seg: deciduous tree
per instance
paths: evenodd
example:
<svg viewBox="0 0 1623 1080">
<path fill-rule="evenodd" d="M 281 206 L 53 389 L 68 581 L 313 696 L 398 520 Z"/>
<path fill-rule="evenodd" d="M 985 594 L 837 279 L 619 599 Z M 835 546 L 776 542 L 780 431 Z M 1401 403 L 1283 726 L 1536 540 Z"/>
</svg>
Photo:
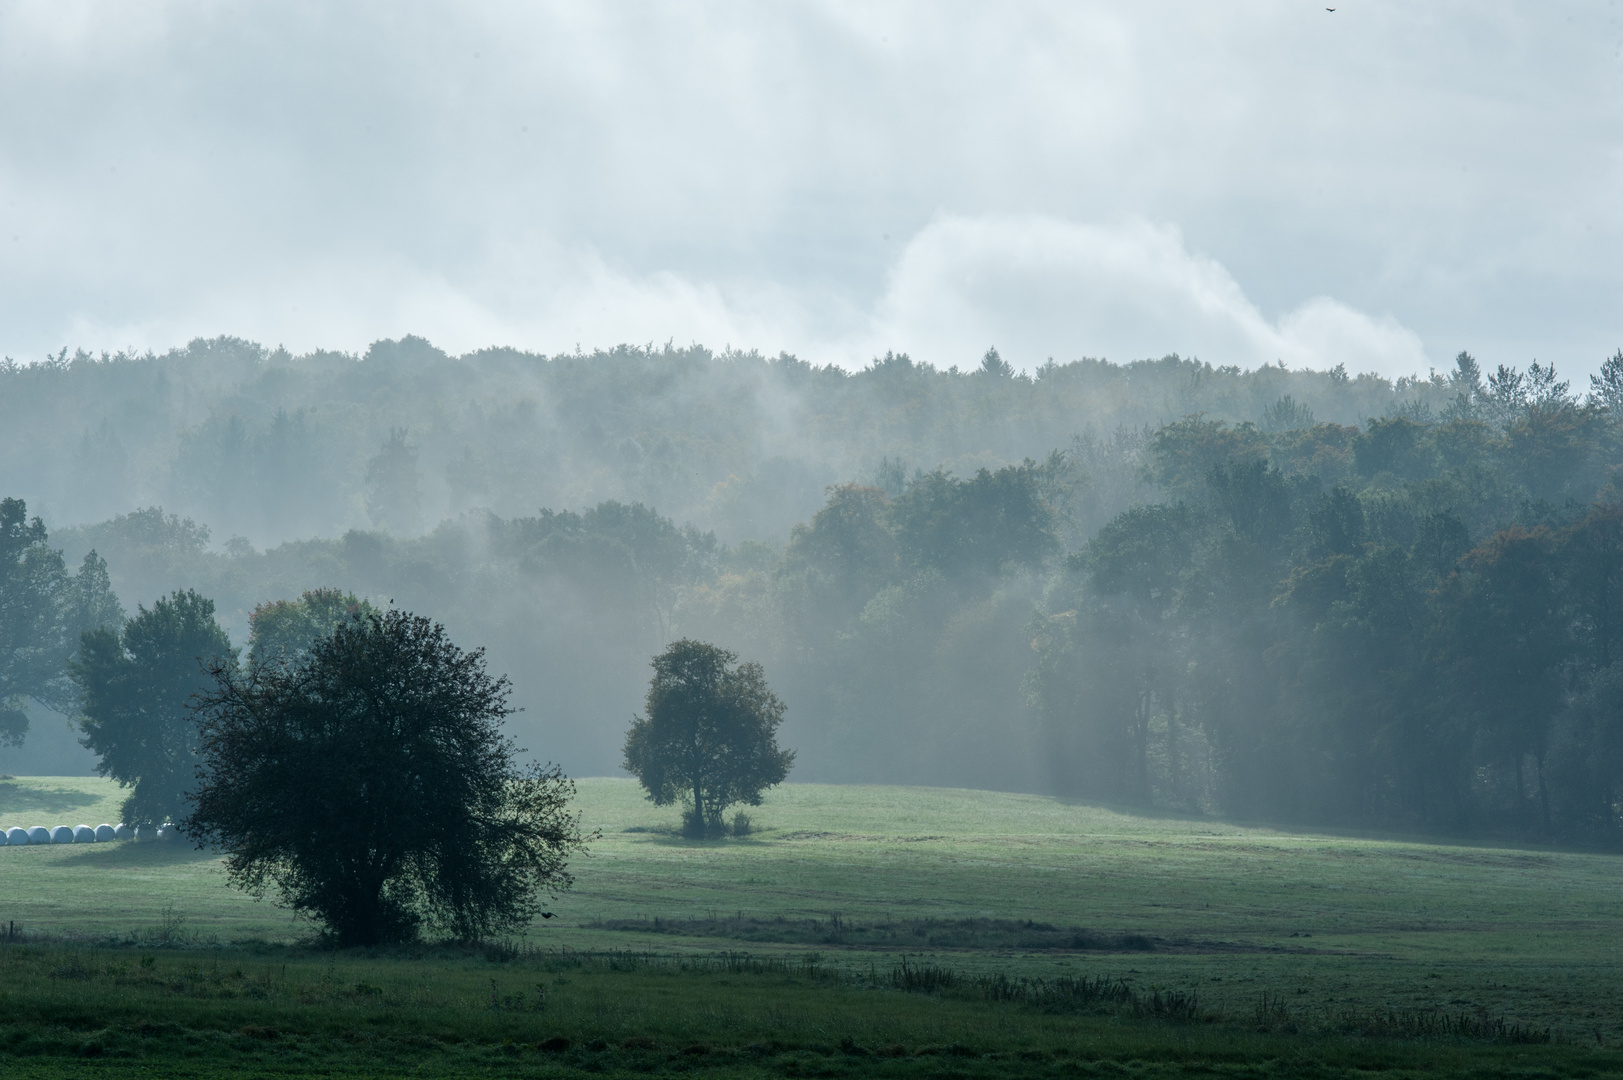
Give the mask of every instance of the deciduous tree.
<svg viewBox="0 0 1623 1080">
<path fill-rule="evenodd" d="M 213 666 L 213 689 L 200 700 L 202 756 L 194 811 L 185 824 L 191 836 L 225 848 L 232 883 L 260 895 L 273 888 L 283 904 L 320 922 L 344 947 L 414 939 L 425 927 L 470 940 L 524 926 L 538 910 L 540 893 L 569 887 L 568 858 L 586 843 L 569 803 L 575 788 L 557 767 L 519 766 L 520 750 L 502 734 L 510 684 L 485 672 L 483 649 L 465 653 L 450 641 L 442 625 L 393 609 L 385 613 L 357 611 L 314 644 L 302 663 L 251 665 L 245 672 L 226 662 Z"/>
<path fill-rule="evenodd" d="M 208 666 L 230 666 L 236 660 L 225 631 L 215 622 L 213 601 L 187 589 L 156 601 L 150 610 L 142 606 L 119 632 L 104 626 L 84 632 L 72 673 L 82 692 L 82 744 L 99 755 L 98 770 L 132 789 L 122 808 L 125 821 L 161 821 L 184 814 L 196 762 L 197 731 L 191 698 L 208 687 Z"/>
<path fill-rule="evenodd" d="M 720 833 L 724 809 L 738 802 L 759 806 L 762 791 L 783 781 L 792 766 L 795 751 L 778 749 L 775 734 L 786 708 L 768 686 L 759 663 L 736 664 L 737 654 L 706 643 L 684 638 L 653 659 L 654 674 L 646 699 L 646 717 L 635 720 L 625 740 L 625 768 L 637 776 L 655 805 L 668 805 L 685 796 L 692 801 L 685 825 L 692 835 Z"/>
</svg>

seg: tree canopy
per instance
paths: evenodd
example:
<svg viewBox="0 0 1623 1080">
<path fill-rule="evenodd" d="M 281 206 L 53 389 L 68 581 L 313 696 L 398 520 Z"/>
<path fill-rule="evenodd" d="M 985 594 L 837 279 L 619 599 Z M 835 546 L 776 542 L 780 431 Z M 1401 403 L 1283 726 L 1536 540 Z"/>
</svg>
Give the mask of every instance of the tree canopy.
<svg viewBox="0 0 1623 1080">
<path fill-rule="evenodd" d="M 203 745 L 193 812 L 185 824 L 192 836 L 226 849 L 229 879 L 258 895 L 274 889 L 280 902 L 318 921 L 344 946 L 412 940 L 425 928 L 469 940 L 523 927 L 538 910 L 540 893 L 569 887 L 568 858 L 584 845 L 578 818 L 567 809 L 574 785 L 555 767 L 518 765 L 519 748 L 503 735 L 509 685 L 486 672 L 483 651 L 464 652 L 451 642 L 441 624 L 398 610 L 355 611 L 312 644 L 300 662 L 212 667 L 213 687 L 198 703 Z"/>
<path fill-rule="evenodd" d="M 9 498 L 0 501 L 0 745 L 22 743 L 28 729 L 27 701 L 34 700 L 59 711 L 71 711 L 76 697 L 67 665 L 79 648 L 79 635 L 87 629 L 120 626 L 124 615 L 111 587 L 105 562 L 92 550 L 85 555 L 78 574 L 68 575 L 61 551 L 49 548 L 46 528 L 39 518 L 28 519 L 25 501 Z"/>
<path fill-rule="evenodd" d="M 128 822 L 160 822 L 184 816 L 189 804 L 187 793 L 193 779 L 198 738 L 192 699 L 209 684 L 209 667 L 235 662 L 235 654 L 224 630 L 215 622 L 213 602 L 188 589 L 157 600 L 150 609 L 141 606 L 119 631 L 103 627 L 84 632 L 78 658 L 70 667 L 82 693 L 82 743 L 98 755 L 98 771 L 132 789 L 122 808 Z"/>
<path fill-rule="evenodd" d="M 653 659 L 654 674 L 646 697 L 646 717 L 636 719 L 626 737 L 624 767 L 637 776 L 655 805 L 668 805 L 684 797 L 690 802 L 685 827 L 693 835 L 713 835 L 723 831 L 723 811 L 737 802 L 759 805 L 763 791 L 787 778 L 795 753 L 777 748 L 775 733 L 783 718 L 784 705 L 769 688 L 759 663 L 736 664 L 737 654 L 696 640 L 682 639 Z"/>
<path fill-rule="evenodd" d="M 370 603 L 337 589 L 324 588 L 304 591 L 298 599 L 267 602 L 258 605 L 250 615 L 249 662 L 256 666 L 271 664 L 299 664 L 305 660 L 316 643 L 326 637 L 341 623 L 357 614 L 370 614 L 375 610 Z"/>
</svg>

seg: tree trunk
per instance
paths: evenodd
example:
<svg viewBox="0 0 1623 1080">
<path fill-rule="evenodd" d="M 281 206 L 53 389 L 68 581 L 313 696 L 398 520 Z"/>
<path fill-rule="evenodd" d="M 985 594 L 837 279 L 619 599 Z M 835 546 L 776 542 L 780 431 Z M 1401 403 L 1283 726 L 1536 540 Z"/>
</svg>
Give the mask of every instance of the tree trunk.
<svg viewBox="0 0 1623 1080">
<path fill-rule="evenodd" d="M 1147 807 L 1150 803 L 1150 790 L 1147 758 L 1150 690 L 1146 687 L 1140 694 L 1135 722 L 1136 766 L 1138 793 L 1139 802 Z"/>
<path fill-rule="evenodd" d="M 1536 755 L 1535 759 L 1536 769 L 1536 779 L 1538 784 L 1544 831 L 1547 837 L 1553 837 L 1553 827 L 1547 788 L 1544 776 L 1544 763 L 1542 755 Z"/>
<path fill-rule="evenodd" d="M 1174 695 L 1169 694 L 1166 701 L 1167 723 L 1167 753 L 1168 783 L 1173 792 L 1174 800 L 1181 800 L 1184 796 L 1184 787 L 1179 745 L 1177 700 Z"/>
<path fill-rule="evenodd" d="M 704 808 L 702 789 L 702 780 L 696 772 L 692 780 L 694 804 L 694 817 L 698 833 L 702 836 L 708 831 L 708 824 Z"/>
</svg>

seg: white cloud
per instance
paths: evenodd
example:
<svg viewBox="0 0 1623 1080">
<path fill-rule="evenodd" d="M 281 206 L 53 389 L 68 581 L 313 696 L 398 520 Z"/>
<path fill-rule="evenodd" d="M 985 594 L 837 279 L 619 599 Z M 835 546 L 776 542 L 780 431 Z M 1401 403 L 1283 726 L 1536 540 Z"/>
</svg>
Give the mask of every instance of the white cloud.
<svg viewBox="0 0 1623 1080">
<path fill-rule="evenodd" d="M 1327 297 L 1316 297 L 1279 319 L 1278 330 L 1282 342 L 1280 354 L 1288 360 L 1294 355 L 1299 365 L 1329 368 L 1341 363 L 1352 373 L 1373 371 L 1392 377 L 1427 373 L 1433 359 L 1446 362 L 1450 357 L 1428 358 L 1418 335 L 1389 316 L 1374 318 Z"/>
<path fill-rule="evenodd" d="M 567 247 L 535 240 L 490 250 L 460 280 L 392 261 L 319 264 L 295 273 L 263 272 L 248 290 L 236 279 L 195 296 L 192 308 L 140 323 L 75 322 L 68 340 L 110 347 L 160 348 L 193 336 L 231 333 L 298 350 L 328 347 L 359 349 L 377 337 L 417 333 L 454 352 L 510 343 L 551 353 L 601 345 L 666 341 L 789 351 L 855 368 L 890 348 L 940 365 L 971 366 L 990 344 L 1021 368 L 1090 354 L 1122 361 L 1177 352 L 1219 364 L 1331 367 L 1401 376 L 1425 370 L 1426 356 L 1418 336 L 1390 318 L 1374 318 L 1327 297 L 1314 298 L 1270 323 L 1220 262 L 1189 251 L 1177 227 L 1134 219 L 1112 225 L 1079 224 L 1046 217 L 956 217 L 934 220 L 903 246 L 882 292 L 867 311 L 845 307 L 837 297 L 750 280 L 727 283 L 666 271 L 642 275 L 610 264 L 590 245 Z"/>
<path fill-rule="evenodd" d="M 551 353 L 623 343 L 700 342 L 716 348 L 764 346 L 805 321 L 796 300 L 781 289 L 748 285 L 732 288 L 670 272 L 636 275 L 612 268 L 591 247 L 548 247 L 493 257 L 477 274 L 458 279 L 399 262 L 357 260 L 262 275 L 247 289 L 239 279 L 193 296 L 191 305 L 148 320 L 115 323 L 79 318 L 69 328 L 67 341 L 105 349 L 159 350 L 196 336 L 235 335 L 297 351 L 330 348 L 358 351 L 377 338 L 417 334 L 454 353 L 495 345 L 511 345 Z"/>
<path fill-rule="evenodd" d="M 1189 251 L 1177 227 L 1134 219 L 1113 225 L 1082 224 L 1038 216 L 1016 217 L 942 217 L 913 238 L 894 269 L 871 333 L 848 346 L 847 361 L 891 347 L 939 364 L 972 365 L 984 347 L 995 343 L 1010 361 L 1029 368 L 1051 356 L 1062 361 L 1086 354 L 1123 361 L 1177 352 L 1219 364 L 1250 366 L 1282 360 L 1290 365 L 1327 368 L 1343 362 L 1349 370 L 1401 375 L 1425 370 L 1426 356 L 1419 337 L 1390 318 L 1374 318 L 1328 298 L 1316 298 L 1270 323 L 1221 263 Z"/>
<path fill-rule="evenodd" d="M 1593 0 L 1553 7 L 1510 0 L 1363 0 L 1337 9 L 1249 0 L 1232 3 L 1027 0 L 993 6 L 953 0 L 620 3 L 259 0 L 108 5 L 79 0 L 0 3 L 0 352 L 27 358 L 66 345 L 169 344 L 209 332 L 350 349 L 409 329 L 456 348 L 495 341 L 546 349 L 677 338 L 861 363 L 871 348 L 901 348 L 948 363 L 971 361 L 989 340 L 1027 358 L 1195 353 L 1215 361 L 1283 360 L 1399 371 L 1468 347 L 1489 364 L 1553 358 L 1574 376 L 1617 347 L 1623 213 L 1616 192 L 1623 145 L 1619 8 Z"/>
</svg>

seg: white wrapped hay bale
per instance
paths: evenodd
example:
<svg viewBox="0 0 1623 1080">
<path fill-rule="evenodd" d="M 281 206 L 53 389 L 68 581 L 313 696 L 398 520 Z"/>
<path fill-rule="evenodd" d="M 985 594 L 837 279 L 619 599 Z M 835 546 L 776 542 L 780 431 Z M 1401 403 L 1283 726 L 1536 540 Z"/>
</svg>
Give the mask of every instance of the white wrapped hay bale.
<svg viewBox="0 0 1623 1080">
<path fill-rule="evenodd" d="M 126 841 L 135 839 L 135 829 L 126 823 L 121 823 L 114 828 L 114 838 L 118 840 Z"/>
<path fill-rule="evenodd" d="M 94 831 L 96 842 L 109 842 L 115 839 L 115 828 L 110 824 L 104 823 L 97 826 Z"/>
<path fill-rule="evenodd" d="M 142 842 L 149 842 L 156 839 L 154 827 L 150 824 L 142 824 L 135 827 L 135 840 Z"/>
<path fill-rule="evenodd" d="M 49 830 L 42 826 L 35 826 L 27 830 L 30 844 L 48 844 L 52 842 L 52 838 Z"/>
<path fill-rule="evenodd" d="M 156 833 L 158 839 L 162 841 L 174 841 L 179 839 L 179 833 L 176 827 L 173 823 L 166 823 L 159 826 Z"/>
<path fill-rule="evenodd" d="M 73 827 L 73 842 L 78 843 L 94 843 L 98 840 L 96 830 L 86 824 L 81 824 Z"/>
<path fill-rule="evenodd" d="M 70 844 L 74 842 L 74 830 L 68 826 L 62 825 L 51 829 L 49 835 L 49 842 L 53 844 Z"/>
<path fill-rule="evenodd" d="M 6 843 L 10 846 L 20 846 L 30 844 L 30 838 L 27 830 L 19 827 L 14 827 L 7 830 L 6 834 Z"/>
</svg>

